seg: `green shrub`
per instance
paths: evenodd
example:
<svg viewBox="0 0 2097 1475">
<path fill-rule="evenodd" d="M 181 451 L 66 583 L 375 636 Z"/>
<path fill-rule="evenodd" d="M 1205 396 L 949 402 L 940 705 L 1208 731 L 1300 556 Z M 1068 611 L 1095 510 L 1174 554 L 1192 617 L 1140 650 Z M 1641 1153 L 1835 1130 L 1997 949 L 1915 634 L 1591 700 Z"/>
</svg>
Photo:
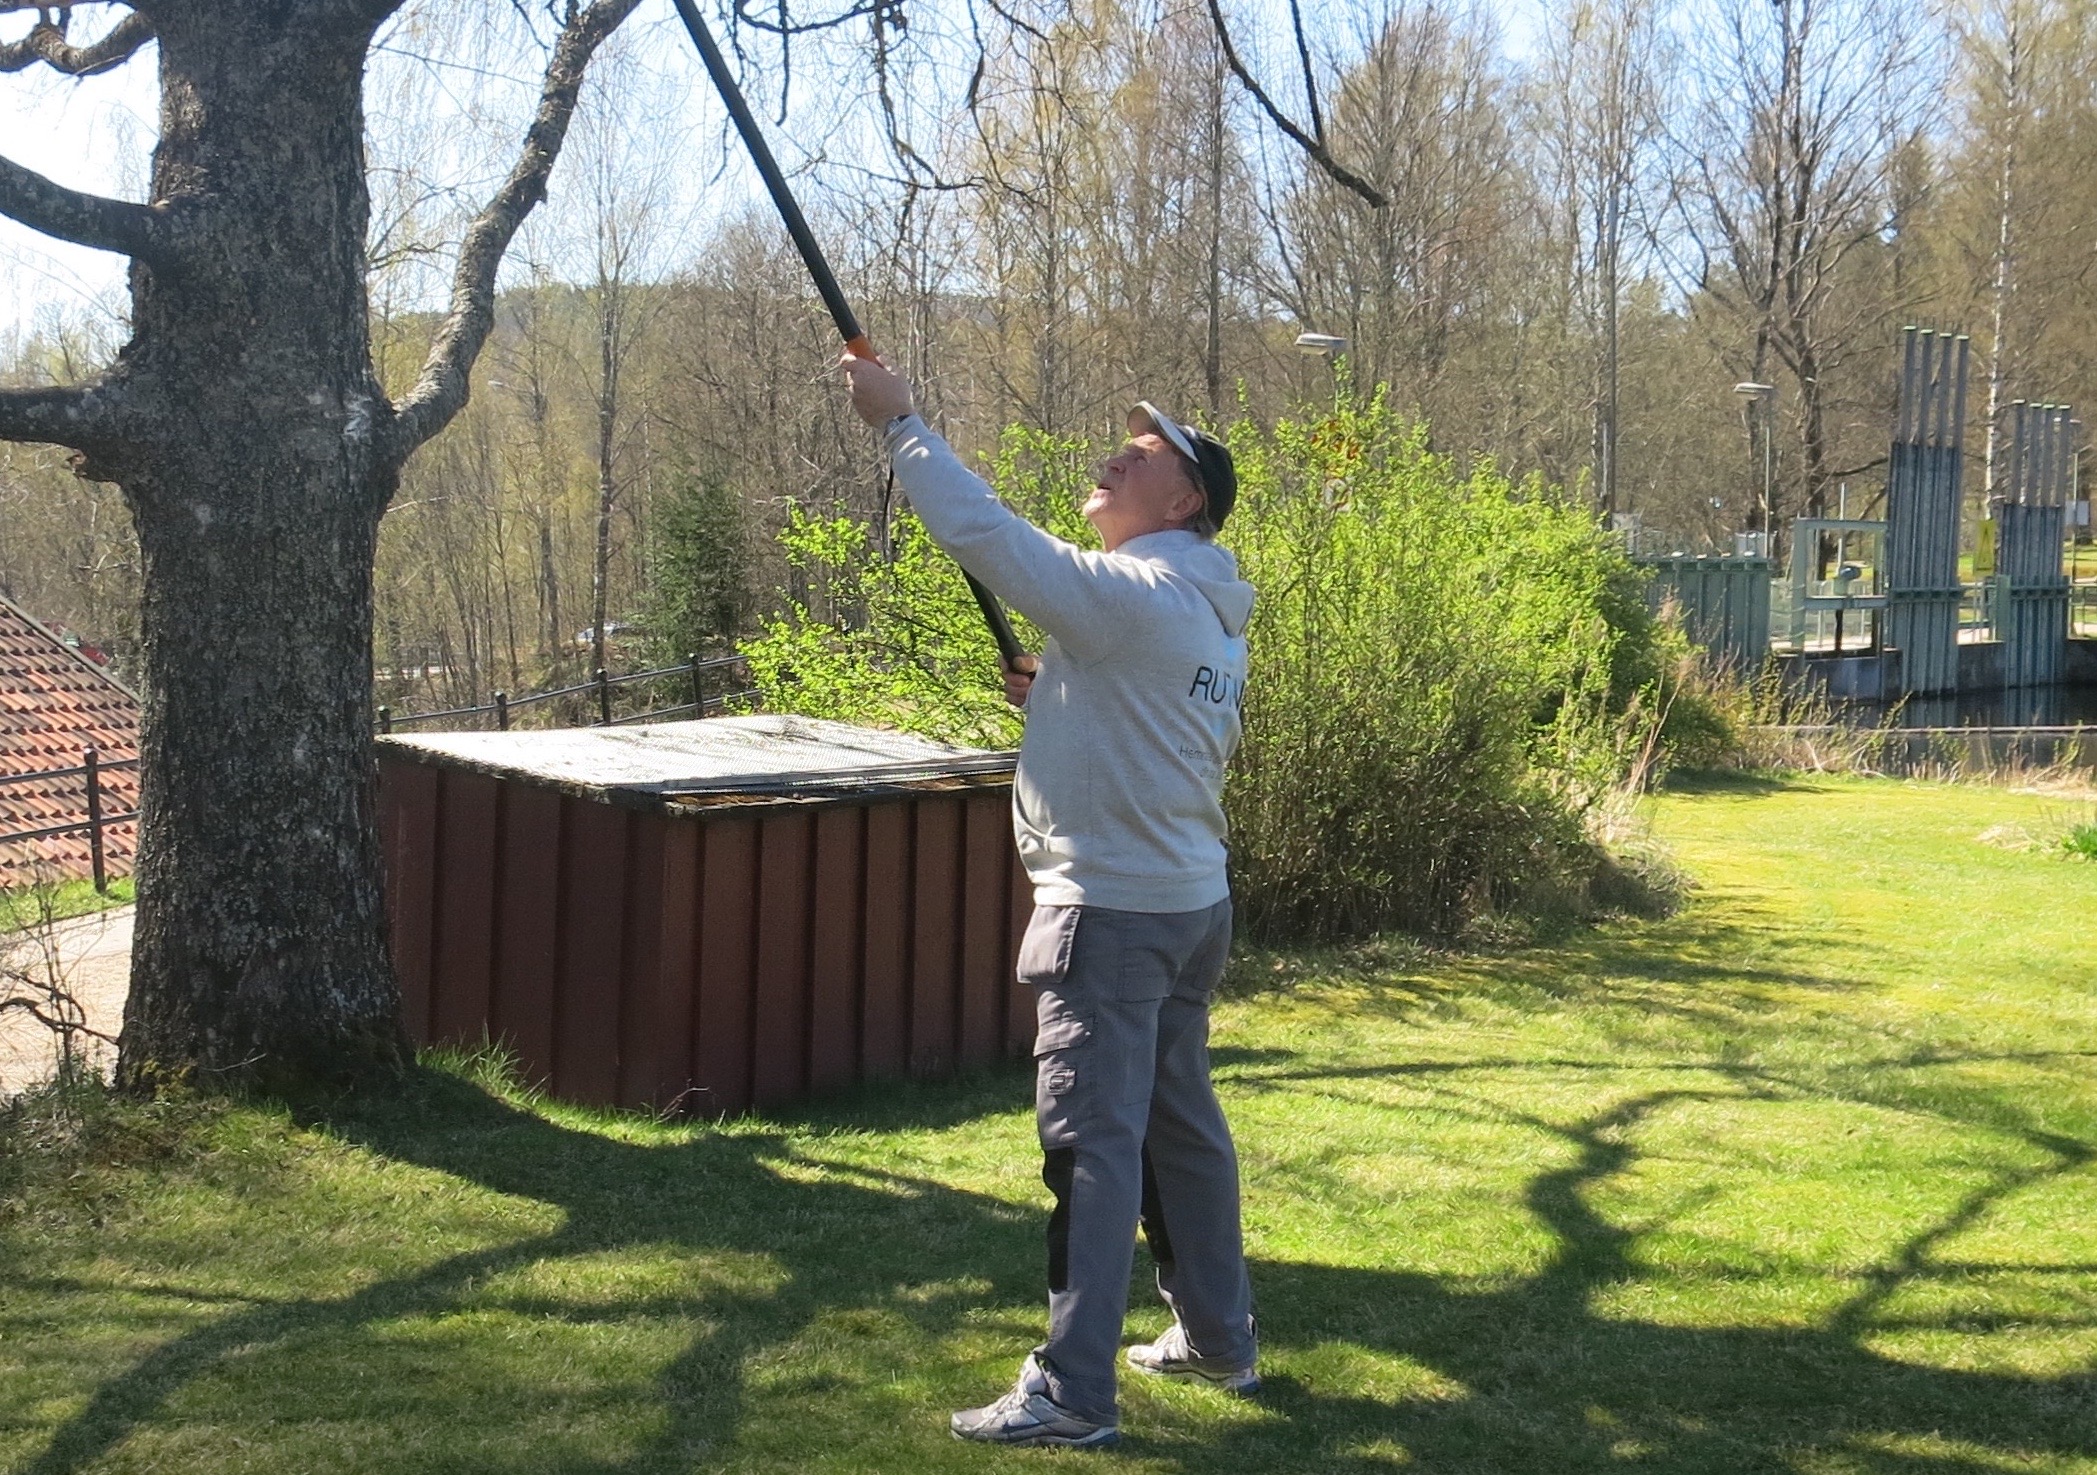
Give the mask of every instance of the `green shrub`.
<svg viewBox="0 0 2097 1475">
<path fill-rule="evenodd" d="M 1582 822 L 1586 809 L 1624 775 L 1630 753 L 1628 712 L 1651 677 L 1640 669 L 1653 627 L 1627 563 L 1588 515 L 1536 481 L 1516 486 L 1487 463 L 1465 472 L 1427 448 L 1425 430 L 1397 420 L 1379 398 L 1315 422 L 1233 430 L 1242 490 L 1230 540 L 1260 595 L 1251 632 L 1254 666 L 1245 701 L 1247 735 L 1229 789 L 1237 893 L 1250 930 L 1263 936 L 1351 936 L 1390 926 L 1432 934 L 1454 933 L 1481 915 L 1583 890 L 1596 858 Z"/>
<path fill-rule="evenodd" d="M 1244 741 L 1227 790 L 1236 892 L 1246 929 L 1256 936 L 1341 938 L 1393 927 L 1442 936 L 1537 897 L 1554 909 L 1586 893 L 1601 860 L 1583 822 L 1590 807 L 1634 766 L 1669 655 L 1634 570 L 1590 515 L 1538 481 L 1514 484 L 1488 464 L 1463 473 L 1378 398 L 1267 431 L 1243 421 L 1228 436 L 1240 471 L 1240 498 L 1224 538 L 1257 590 Z M 745 647 L 768 706 L 998 747 L 1016 744 L 1021 725 L 1000 695 L 994 650 L 957 572 L 908 515 L 897 519 L 891 557 L 878 556 L 870 530 L 852 521 L 795 515 L 785 534 L 787 557 L 845 618 L 822 620 L 800 603 Z M 1092 539 L 1079 514 L 1093 448 L 1017 430 L 1007 436 L 989 474 L 1002 496 L 1035 520 L 1078 542 Z"/>
<path fill-rule="evenodd" d="M 2072 826 L 2062 837 L 2060 842 L 2063 853 L 2073 858 L 2097 863 L 2097 820 Z"/>
<path fill-rule="evenodd" d="M 781 536 L 786 559 L 812 589 L 809 600 L 789 600 L 786 612 L 742 648 L 767 708 L 912 731 L 947 741 L 996 748 L 1017 747 L 1022 731 L 1021 715 L 1004 701 L 995 645 L 956 565 L 936 548 L 916 517 L 904 509 L 893 518 L 888 554 L 880 552 L 874 530 L 850 517 L 822 517 L 795 507 Z M 1056 534 L 1081 543 L 1097 542 L 1078 511 L 1091 484 L 1089 447 L 1021 428 L 1007 431 L 988 477 L 1009 504 Z M 1014 628 L 1030 649 L 1040 649 L 1042 634 L 1014 612 Z"/>
</svg>

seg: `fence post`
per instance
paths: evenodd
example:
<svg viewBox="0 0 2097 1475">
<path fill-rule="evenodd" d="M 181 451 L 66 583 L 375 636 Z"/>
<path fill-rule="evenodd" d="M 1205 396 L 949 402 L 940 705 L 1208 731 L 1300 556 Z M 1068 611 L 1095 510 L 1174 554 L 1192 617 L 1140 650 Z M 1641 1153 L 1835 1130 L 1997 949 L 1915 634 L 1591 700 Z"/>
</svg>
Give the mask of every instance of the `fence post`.
<svg viewBox="0 0 2097 1475">
<path fill-rule="evenodd" d="M 695 718 L 705 718 L 705 696 L 703 675 L 698 654 L 695 652 L 688 655 Z"/>
<path fill-rule="evenodd" d="M 597 688 L 600 721 L 598 725 L 611 725 L 611 691 L 607 669 L 599 666 L 593 675 Z"/>
<path fill-rule="evenodd" d="M 390 734 L 392 725 L 390 707 L 382 704 L 377 710 L 379 730 L 383 734 Z"/>
<path fill-rule="evenodd" d="M 498 730 L 506 732 L 509 728 L 509 721 L 508 700 L 506 692 L 498 689 L 494 694 L 494 702 L 498 724 Z"/>
<path fill-rule="evenodd" d="M 91 746 L 84 750 L 84 763 L 93 885 L 98 893 L 106 894 L 107 886 L 102 814 L 102 801 L 97 750 Z"/>
</svg>

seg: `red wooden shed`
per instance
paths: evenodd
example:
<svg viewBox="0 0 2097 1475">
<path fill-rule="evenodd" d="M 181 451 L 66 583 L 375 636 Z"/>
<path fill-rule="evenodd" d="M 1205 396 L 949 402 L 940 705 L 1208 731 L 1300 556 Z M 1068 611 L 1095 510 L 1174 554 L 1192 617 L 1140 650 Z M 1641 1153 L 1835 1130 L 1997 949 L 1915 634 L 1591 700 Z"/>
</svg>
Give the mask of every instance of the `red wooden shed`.
<svg viewBox="0 0 2097 1475">
<path fill-rule="evenodd" d="M 882 1075 L 936 1076 L 1026 1049 L 1033 1035 L 1033 1002 L 1014 985 L 1014 958 L 1032 895 L 1012 839 L 1009 809 L 1013 757 L 802 717 L 759 716 L 641 726 L 538 732 L 416 734 L 380 740 L 379 777 L 394 955 L 416 1043 L 501 1041 L 518 1055 L 527 1076 L 557 1096 L 581 1102 L 718 1114 L 765 1106 Z"/>
</svg>

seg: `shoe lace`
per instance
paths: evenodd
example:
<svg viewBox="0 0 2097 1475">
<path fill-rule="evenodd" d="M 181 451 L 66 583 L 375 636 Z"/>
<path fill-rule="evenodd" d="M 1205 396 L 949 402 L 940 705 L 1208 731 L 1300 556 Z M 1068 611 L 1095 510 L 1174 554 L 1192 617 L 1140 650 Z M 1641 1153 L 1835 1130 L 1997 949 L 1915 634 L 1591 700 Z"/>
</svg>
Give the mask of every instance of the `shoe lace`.
<svg viewBox="0 0 2097 1475">
<path fill-rule="evenodd" d="M 994 1412 L 1000 1414 L 1015 1412 L 1024 1406 L 1032 1392 L 1021 1383 L 1017 1383 L 994 1402 L 990 1409 Z"/>
<path fill-rule="evenodd" d="M 1047 1396 L 1045 1388 L 1035 1382 L 1040 1376 L 1030 1360 L 1013 1385 L 991 1407 L 992 1411 L 1000 1414 L 1014 1412 L 1022 1409 L 1029 1399 L 1037 1393 Z"/>
</svg>

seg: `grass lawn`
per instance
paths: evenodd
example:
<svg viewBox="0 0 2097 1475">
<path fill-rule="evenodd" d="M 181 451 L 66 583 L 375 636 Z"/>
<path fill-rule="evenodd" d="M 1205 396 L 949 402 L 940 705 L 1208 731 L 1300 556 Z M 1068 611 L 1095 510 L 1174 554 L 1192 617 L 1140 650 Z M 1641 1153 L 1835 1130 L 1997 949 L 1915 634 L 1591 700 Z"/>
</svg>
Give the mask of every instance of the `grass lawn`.
<svg viewBox="0 0 2097 1475">
<path fill-rule="evenodd" d="M 110 878 L 107 892 L 99 894 L 89 880 L 65 881 L 43 886 L 0 890 L 0 933 L 37 925 L 43 922 L 64 920 L 130 904 L 135 900 L 134 882 L 130 877 Z"/>
<path fill-rule="evenodd" d="M 1803 1472 L 1909 1475 L 2097 1469 L 2097 866 L 2003 842 L 2088 820 L 2088 804 L 1972 788 L 1803 779 L 1682 789 L 1652 804 L 1650 821 L 1701 885 L 1681 914 L 1507 956 L 1255 956 L 1215 1024 L 1219 1070 L 1241 1139 L 1269 1392 L 1251 1404 L 1176 1385 L 1125 1386 L 1125 1440 L 1111 1467 L 1138 1471 Z M 399 1103 L 311 1113 L 229 1110 L 151 1166 L 103 1166 L 28 1190 L 0 1226 L 0 1468 L 15 1471 L 1005 1471 L 1083 1457 L 962 1447 L 944 1433 L 947 1410 L 998 1392 L 1038 1332 L 1042 1216 L 1024 1072 L 869 1092 L 787 1119 L 690 1128 L 534 1105 L 433 1070 Z M 1140 1295 L 1130 1331 L 1155 1332 L 1161 1315 Z"/>
</svg>

